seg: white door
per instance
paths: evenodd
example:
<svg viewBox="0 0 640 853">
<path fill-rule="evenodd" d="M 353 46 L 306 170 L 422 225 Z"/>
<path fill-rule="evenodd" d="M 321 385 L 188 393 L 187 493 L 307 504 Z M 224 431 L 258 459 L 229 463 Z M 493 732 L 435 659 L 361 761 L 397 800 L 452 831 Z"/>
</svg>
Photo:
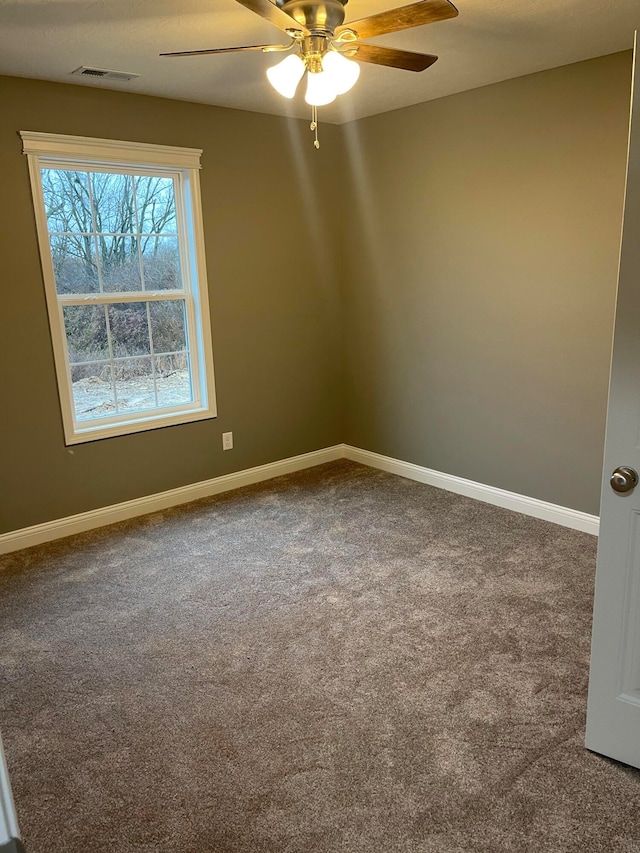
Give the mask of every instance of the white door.
<svg viewBox="0 0 640 853">
<path fill-rule="evenodd" d="M 591 668 L 587 719 L 586 746 L 590 749 L 640 768 L 640 485 L 634 488 L 635 472 L 640 472 L 640 66 L 637 33 L 636 40 L 627 180 L 606 439 L 594 612 Z"/>
<path fill-rule="evenodd" d="M 18 853 L 23 850 L 19 837 L 19 833 L 5 759 L 1 736 L 0 739 L 0 850 L 9 853 Z"/>
</svg>

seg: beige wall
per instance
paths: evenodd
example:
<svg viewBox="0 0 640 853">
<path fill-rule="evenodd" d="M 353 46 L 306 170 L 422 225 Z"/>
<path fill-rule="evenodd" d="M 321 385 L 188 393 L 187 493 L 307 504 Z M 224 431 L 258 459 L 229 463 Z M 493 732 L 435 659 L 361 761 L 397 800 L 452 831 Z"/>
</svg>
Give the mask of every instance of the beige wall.
<svg viewBox="0 0 640 853">
<path fill-rule="evenodd" d="M 339 129 L 323 126 L 323 148 L 316 153 L 307 124 L 243 112 L 83 87 L 0 77 L 0 167 L 2 178 L 0 217 L 2 307 L 0 311 L 0 357 L 2 361 L 0 445 L 0 531 L 10 530 L 175 487 L 330 445 L 342 440 L 342 362 L 337 277 L 328 247 L 336 244 L 319 208 L 318 177 L 336 174 Z M 217 419 L 83 444 L 68 450 L 64 445 L 25 156 L 21 152 L 18 130 L 34 130 L 204 148 L 201 178 L 219 415 Z M 221 432 L 234 432 L 235 450 L 222 453 Z"/>
<path fill-rule="evenodd" d="M 588 512 L 597 512 L 624 176 L 631 56 L 620 54 L 499 84 L 339 127 L 324 126 L 321 152 L 311 148 L 307 124 L 237 111 L 76 86 L 0 77 L 1 271 L 0 351 L 2 370 L 0 531 L 10 530 L 190 483 L 343 441 L 398 458 Z M 219 415 L 218 419 L 68 447 L 64 447 L 25 157 L 20 152 L 19 130 L 36 130 L 204 148 L 202 184 Z M 222 453 L 220 436 L 226 429 L 234 431 L 235 451 Z"/>
<path fill-rule="evenodd" d="M 598 512 L 610 351 L 624 185 L 631 70 L 630 55 L 625 53 L 536 74 L 357 122 L 346 127 L 350 222 L 344 277 L 347 424 L 345 439 L 351 444 L 448 473 L 592 513 Z"/>
</svg>

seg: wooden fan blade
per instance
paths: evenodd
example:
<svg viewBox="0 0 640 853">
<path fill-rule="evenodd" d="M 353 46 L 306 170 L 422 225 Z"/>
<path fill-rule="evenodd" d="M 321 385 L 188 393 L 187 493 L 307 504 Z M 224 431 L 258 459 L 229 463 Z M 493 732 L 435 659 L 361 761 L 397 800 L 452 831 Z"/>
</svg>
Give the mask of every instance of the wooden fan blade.
<svg viewBox="0 0 640 853">
<path fill-rule="evenodd" d="M 419 2 L 393 9 L 365 18 L 354 21 L 336 29 L 336 37 L 345 29 L 354 30 L 357 34 L 359 40 L 448 19 L 458 15 L 458 9 L 448 0 L 423 0 Z"/>
<path fill-rule="evenodd" d="M 358 52 L 351 58 L 361 61 L 417 72 L 423 71 L 438 60 L 438 56 L 417 53 L 374 45 L 358 43 Z"/>
<path fill-rule="evenodd" d="M 248 46 L 230 47 L 226 48 L 210 49 L 163 53 L 159 56 L 175 57 L 201 55 L 218 54 L 245 51 L 261 50 L 262 51 L 279 50 L 283 49 L 283 45 L 250 45 Z"/>
<path fill-rule="evenodd" d="M 301 31 L 306 35 L 310 34 L 307 29 L 270 0 L 236 0 L 242 5 L 268 21 L 279 29 L 286 32 L 290 29 L 295 29 Z"/>
</svg>

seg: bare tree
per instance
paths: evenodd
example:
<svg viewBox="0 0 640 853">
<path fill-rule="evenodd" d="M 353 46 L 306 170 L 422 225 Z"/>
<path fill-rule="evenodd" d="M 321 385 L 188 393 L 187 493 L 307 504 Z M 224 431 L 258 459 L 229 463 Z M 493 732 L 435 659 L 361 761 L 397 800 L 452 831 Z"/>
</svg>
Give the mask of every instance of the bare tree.
<svg viewBox="0 0 640 853">
<path fill-rule="evenodd" d="M 181 288 L 174 186 L 169 177 L 79 171 L 68 169 L 43 168 L 41 174 L 57 293 L 64 294 L 116 293 L 123 291 L 168 290 Z M 153 302 L 148 310 L 145 301 L 106 305 L 65 305 L 63 311 L 69 354 L 72 363 L 102 362 L 108 358 L 109 346 L 119 358 L 134 358 L 148 354 L 152 337 L 155 354 L 167 353 L 170 362 L 186 362 L 184 357 L 169 355 L 185 349 L 184 305 L 182 299 Z M 144 368 L 143 362 L 139 359 L 119 366 L 123 372 L 133 373 Z M 94 367 L 74 366 L 74 380 L 93 373 Z"/>
<path fill-rule="evenodd" d="M 177 266 L 177 252 L 175 198 L 171 179 L 157 176 L 141 176 L 47 168 L 42 170 L 42 183 L 58 292 L 92 292 L 98 289 L 98 266 L 104 283 L 110 290 L 139 290 L 141 261 L 143 270 L 148 266 L 151 277 L 157 278 L 163 272 L 174 279 Z"/>
</svg>

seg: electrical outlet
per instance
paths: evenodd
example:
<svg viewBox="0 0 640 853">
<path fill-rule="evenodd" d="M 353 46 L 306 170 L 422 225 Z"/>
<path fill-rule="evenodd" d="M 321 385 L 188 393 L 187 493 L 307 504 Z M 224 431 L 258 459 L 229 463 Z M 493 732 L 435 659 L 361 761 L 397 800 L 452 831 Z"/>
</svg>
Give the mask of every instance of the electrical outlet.
<svg viewBox="0 0 640 853">
<path fill-rule="evenodd" d="M 222 445 L 224 451 L 233 449 L 233 432 L 226 432 L 222 434 Z"/>
</svg>

